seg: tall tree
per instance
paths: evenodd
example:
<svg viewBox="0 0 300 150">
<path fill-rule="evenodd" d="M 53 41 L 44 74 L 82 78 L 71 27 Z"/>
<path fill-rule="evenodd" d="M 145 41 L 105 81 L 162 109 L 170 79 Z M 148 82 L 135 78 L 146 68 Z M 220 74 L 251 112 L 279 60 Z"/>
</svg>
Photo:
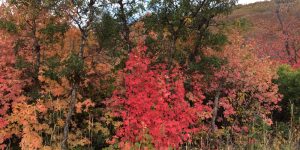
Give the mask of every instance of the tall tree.
<svg viewBox="0 0 300 150">
<path fill-rule="evenodd" d="M 98 11 L 97 10 L 97 6 L 95 5 L 99 4 L 99 1 L 93 0 L 84 1 L 86 0 L 81 0 L 79 1 L 72 1 L 68 3 L 67 4 L 68 8 L 66 12 L 79 29 L 81 34 L 81 37 L 79 51 L 78 55 L 76 54 L 71 54 L 68 60 L 68 65 L 65 67 L 69 67 L 70 70 L 71 68 L 71 74 L 67 74 L 69 75 L 69 79 L 71 83 L 71 96 L 69 105 L 68 110 L 65 121 L 64 130 L 63 140 L 61 144 L 61 148 L 64 150 L 68 150 L 68 138 L 70 125 L 72 116 L 74 112 L 76 103 L 77 103 L 77 96 L 79 85 L 82 80 L 84 63 L 84 50 L 86 47 L 87 42 L 89 34 L 89 32 L 91 29 L 93 22 L 95 19 L 95 15 Z"/>
<path fill-rule="evenodd" d="M 200 49 L 206 45 L 205 40 L 209 39 L 208 36 L 209 32 L 209 28 L 212 24 L 214 19 L 216 16 L 228 13 L 236 3 L 236 0 L 227 0 L 223 1 L 215 0 L 178 0 L 180 1 L 165 0 L 159 1 L 153 0 L 149 2 L 149 7 L 154 13 L 150 15 L 153 18 L 152 23 L 155 23 L 154 27 L 162 31 L 166 31 L 170 33 L 168 37 L 171 42 L 169 50 L 169 56 L 173 58 L 173 54 L 176 49 L 176 44 L 177 40 L 181 39 L 182 40 L 187 39 L 188 34 L 195 34 L 194 45 L 190 50 L 190 58 L 193 62 L 194 58 L 202 51 Z"/>
</svg>

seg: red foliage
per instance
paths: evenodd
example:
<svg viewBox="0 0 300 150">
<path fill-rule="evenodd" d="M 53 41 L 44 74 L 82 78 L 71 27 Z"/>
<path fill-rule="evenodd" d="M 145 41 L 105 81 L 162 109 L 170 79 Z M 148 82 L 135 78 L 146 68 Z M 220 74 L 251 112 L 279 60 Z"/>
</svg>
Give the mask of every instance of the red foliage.
<svg viewBox="0 0 300 150">
<path fill-rule="evenodd" d="M 300 37 L 299 33 L 300 29 L 299 27 L 300 23 L 298 17 L 297 19 L 298 8 L 293 6 L 288 6 L 291 4 L 288 2 L 284 2 L 280 3 L 275 5 L 277 5 L 272 16 L 267 16 L 270 18 L 263 18 L 259 23 L 259 32 L 256 36 L 254 40 L 259 43 L 260 47 L 257 54 L 261 57 L 269 57 L 281 63 L 289 64 L 295 67 L 299 67 L 300 63 L 299 58 L 300 60 Z M 290 3 L 292 4 L 296 6 L 296 4 Z"/>
<path fill-rule="evenodd" d="M 195 101 L 193 107 L 185 99 L 185 92 L 182 73 L 178 67 L 174 68 L 171 72 L 167 69 L 165 64 L 160 64 L 152 66 L 150 64 L 151 60 L 145 55 L 146 47 L 140 44 L 134 49 L 133 49 L 126 64 L 126 68 L 123 70 L 125 73 L 125 94 L 120 90 L 115 90 L 109 105 L 113 108 L 115 116 L 121 117 L 123 121 L 123 125 L 117 131 L 117 137 L 120 138 L 121 142 L 128 142 L 133 143 L 145 141 L 150 134 L 150 142 L 157 148 L 161 149 L 171 147 L 176 148 L 185 141 L 190 140 L 190 134 L 197 130 L 195 126 L 201 115 L 204 110 L 202 103 L 204 97 L 202 96 Z"/>
<path fill-rule="evenodd" d="M 236 125 L 247 125 L 256 117 L 260 117 L 268 125 L 272 124 L 271 120 L 268 118 L 273 110 L 278 108 L 278 103 L 281 99 L 281 96 L 278 91 L 278 86 L 271 81 L 276 79 L 276 74 L 273 63 L 268 59 L 259 59 L 253 52 L 253 45 L 249 44 L 245 44 L 244 47 L 241 47 L 241 37 L 235 36 L 236 40 L 232 40 L 232 44 L 225 47 L 222 52 L 212 52 L 220 58 L 226 59 L 227 63 L 222 66 L 219 71 L 215 71 L 213 78 L 205 89 L 206 89 L 208 93 L 216 93 L 217 89 L 219 89 L 221 93 L 219 101 L 219 105 L 222 110 L 222 116 L 218 117 L 220 121 L 226 121 L 231 122 Z M 233 126 L 233 128 L 238 129 Z"/>
<path fill-rule="evenodd" d="M 11 47 L 10 47 L 12 44 L 12 40 L 5 36 L 1 36 L 3 37 L 0 37 L 0 87 L 0 147 L 1 149 L 1 145 L 8 137 L 9 139 L 12 133 L 7 132 L 4 130 L 9 123 L 8 118 L 13 105 L 19 103 L 22 99 L 20 98 L 23 84 L 19 77 L 21 72 L 14 68 L 14 62 L 15 60 L 13 51 Z"/>
</svg>

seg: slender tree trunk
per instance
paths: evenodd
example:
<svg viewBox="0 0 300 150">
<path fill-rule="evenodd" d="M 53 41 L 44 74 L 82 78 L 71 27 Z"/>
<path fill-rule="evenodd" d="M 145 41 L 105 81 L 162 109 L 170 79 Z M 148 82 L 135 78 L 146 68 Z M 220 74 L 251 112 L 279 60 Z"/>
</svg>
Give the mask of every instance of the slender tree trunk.
<svg viewBox="0 0 300 150">
<path fill-rule="evenodd" d="M 69 128 L 71 121 L 72 116 L 75 108 L 75 106 L 77 102 L 76 96 L 78 87 L 79 87 L 79 82 L 81 81 L 75 81 L 72 86 L 71 93 L 71 98 L 68 110 L 68 114 L 67 114 L 64 127 L 64 131 L 63 140 L 61 146 L 62 150 L 67 150 L 68 148 L 68 140 Z M 79 53 L 79 57 L 84 61 L 84 55 L 83 57 L 84 50 L 85 45 L 86 47 L 87 37 L 87 31 L 82 31 L 82 35 L 80 45 Z"/>
<path fill-rule="evenodd" d="M 216 129 L 216 124 L 215 124 L 217 116 L 219 105 L 219 100 L 221 92 L 220 90 L 222 89 L 219 88 L 216 93 L 214 100 L 214 106 L 213 111 L 211 124 L 212 128 L 212 131 L 215 131 Z"/>
<path fill-rule="evenodd" d="M 87 33 L 85 32 L 83 33 L 81 34 L 83 34 L 81 38 L 80 49 L 79 54 L 79 56 L 82 60 L 84 57 L 83 56 L 84 52 L 84 48 L 86 44 L 87 38 Z"/>
<path fill-rule="evenodd" d="M 123 28 L 123 35 L 125 40 L 128 47 L 128 51 L 130 52 L 131 50 L 131 44 L 129 36 L 130 35 L 130 31 L 127 20 L 125 12 L 125 7 L 123 1 L 124 0 L 119 0 L 118 2 L 120 9 L 119 16 L 121 20 Z"/>
<path fill-rule="evenodd" d="M 40 65 L 41 55 L 40 51 L 40 47 L 39 43 L 37 39 L 34 40 L 34 44 L 33 46 L 36 57 L 35 62 L 35 66 L 34 71 L 35 75 L 35 79 L 38 81 L 37 79 L 39 71 Z"/>
<path fill-rule="evenodd" d="M 33 52 L 35 56 L 34 69 L 34 73 L 33 78 L 35 86 L 36 87 L 39 89 L 39 85 L 40 86 L 38 77 L 40 66 L 41 54 L 41 50 L 40 46 L 39 41 L 36 35 L 37 26 L 36 24 L 36 20 L 33 20 L 32 23 L 32 31 L 31 35 L 32 33 L 33 45 Z"/>
<path fill-rule="evenodd" d="M 173 35 L 171 43 L 171 46 L 169 50 L 168 54 L 167 58 L 168 56 L 167 62 L 168 60 L 168 67 L 167 65 L 168 69 L 170 69 L 171 71 L 172 68 L 174 56 L 174 54 L 176 51 L 176 43 L 177 39 L 176 35 Z"/>
<path fill-rule="evenodd" d="M 74 111 L 77 99 L 76 96 L 78 85 L 79 84 L 75 83 L 72 85 L 71 100 L 69 106 L 69 111 L 66 117 L 64 128 L 63 136 L 63 140 L 61 146 L 62 150 L 68 150 L 68 141 L 69 127 L 71 122 L 71 118 Z"/>
<path fill-rule="evenodd" d="M 64 127 L 63 140 L 61 144 L 61 146 L 62 150 L 68 150 L 68 140 L 69 130 L 73 113 L 74 113 L 76 102 L 77 104 L 77 99 L 76 97 L 77 91 L 80 86 L 80 80 L 82 79 L 78 79 L 74 81 L 73 81 L 72 85 L 71 94 L 71 98 L 68 110 L 68 114 L 67 114 Z M 81 39 L 79 51 L 79 56 L 82 61 L 84 61 L 84 49 L 87 43 L 89 30 L 94 18 L 94 5 L 96 1 L 94 0 L 90 0 L 88 6 L 88 11 L 90 12 L 87 23 L 83 28 L 80 23 L 78 26 L 81 32 Z"/>
<path fill-rule="evenodd" d="M 203 38 L 206 31 L 209 26 L 210 22 L 210 19 L 214 17 L 212 16 L 211 16 L 207 19 L 202 20 L 200 24 L 198 26 L 196 31 L 197 33 L 196 37 L 196 41 L 192 52 L 189 57 L 189 58 L 191 62 L 195 61 L 195 57 L 199 55 L 201 56 L 199 57 L 202 57 L 202 53 L 201 49 L 203 45 L 202 46 L 203 42 Z"/>
</svg>

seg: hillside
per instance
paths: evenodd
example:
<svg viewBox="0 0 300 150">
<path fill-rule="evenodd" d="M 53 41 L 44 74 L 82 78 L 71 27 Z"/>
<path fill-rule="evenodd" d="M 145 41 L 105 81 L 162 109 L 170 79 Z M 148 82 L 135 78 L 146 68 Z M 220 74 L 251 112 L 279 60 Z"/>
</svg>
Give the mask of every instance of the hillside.
<svg viewBox="0 0 300 150">
<path fill-rule="evenodd" d="M 296 1 L 281 3 L 276 3 L 273 1 L 269 2 L 259 2 L 251 4 L 245 5 L 240 5 L 235 9 L 233 11 L 226 19 L 227 21 L 230 20 L 234 21 L 239 20 L 241 28 L 244 28 L 242 34 L 245 39 L 249 41 L 255 41 L 259 45 L 258 49 L 258 53 L 260 56 L 269 57 L 273 58 L 282 62 L 287 62 L 296 65 L 298 61 L 300 45 L 299 41 L 300 37 L 300 1 Z"/>
</svg>

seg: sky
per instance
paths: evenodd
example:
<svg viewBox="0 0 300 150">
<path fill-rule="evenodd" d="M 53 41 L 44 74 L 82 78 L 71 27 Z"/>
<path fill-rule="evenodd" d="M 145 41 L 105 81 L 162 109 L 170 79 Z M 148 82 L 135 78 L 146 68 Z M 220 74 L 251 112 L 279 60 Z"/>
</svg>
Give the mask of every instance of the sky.
<svg viewBox="0 0 300 150">
<path fill-rule="evenodd" d="M 238 0 L 239 2 L 237 3 L 242 4 L 246 4 L 253 3 L 259 1 L 266 1 L 264 0 Z M 1 4 L 3 0 L 0 0 L 0 2 Z"/>
<path fill-rule="evenodd" d="M 266 1 L 266 0 L 238 0 L 238 2 L 239 4 L 249 4 L 250 3 L 258 2 L 258 1 Z M 267 0 L 268 1 L 268 0 Z"/>
</svg>

